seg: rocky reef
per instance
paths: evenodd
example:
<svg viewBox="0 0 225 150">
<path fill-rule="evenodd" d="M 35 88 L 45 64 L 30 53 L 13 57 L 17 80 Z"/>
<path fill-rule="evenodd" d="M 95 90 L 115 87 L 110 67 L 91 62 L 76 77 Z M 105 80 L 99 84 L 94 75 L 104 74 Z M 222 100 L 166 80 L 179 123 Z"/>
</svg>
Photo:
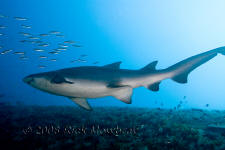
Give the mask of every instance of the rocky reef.
<svg viewBox="0 0 225 150">
<path fill-rule="evenodd" d="M 33 106 L 0 104 L 0 145 L 10 149 L 39 149 L 64 149 L 107 150 L 105 149 L 114 150 L 182 150 L 225 150 L 225 111 L 211 111 L 195 109 L 182 110 L 162 109 L 134 108 L 108 107 L 103 108 L 99 107 L 90 112 L 77 107 L 61 106 Z"/>
</svg>

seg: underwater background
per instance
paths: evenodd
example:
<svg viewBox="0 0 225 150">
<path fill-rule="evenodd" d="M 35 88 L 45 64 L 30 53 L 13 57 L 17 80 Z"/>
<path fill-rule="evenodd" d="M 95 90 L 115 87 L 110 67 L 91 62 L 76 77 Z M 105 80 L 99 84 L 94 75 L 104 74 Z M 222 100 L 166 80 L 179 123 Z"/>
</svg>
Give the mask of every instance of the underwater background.
<svg viewBox="0 0 225 150">
<path fill-rule="evenodd" d="M 122 60 L 121 68 L 135 70 L 139 69 L 153 61 L 158 60 L 157 69 L 163 69 L 191 56 L 225 45 L 225 1 L 219 1 L 191 0 L 187 1 L 169 0 L 164 1 L 148 0 L 133 1 L 123 0 L 106 1 L 100 0 L 14 0 L 0 0 L 0 109 L 0 124 L 1 144 L 6 145 L 16 146 L 20 149 L 60 149 L 64 148 L 79 149 L 188 149 L 225 149 L 225 93 L 225 57 L 219 55 L 190 73 L 187 84 L 179 84 L 169 79 L 161 82 L 159 92 L 153 92 L 143 87 L 134 89 L 132 103 L 128 105 L 112 97 L 107 97 L 87 100 L 94 109 L 91 113 L 81 109 L 69 99 L 49 94 L 30 87 L 22 81 L 25 76 L 36 73 L 72 67 L 85 66 L 101 66 Z M 137 133 L 130 135 L 80 135 L 69 135 L 49 136 L 45 134 L 41 136 L 33 132 L 30 134 L 23 131 L 30 131 L 30 127 L 37 129 L 53 126 L 63 128 L 74 125 L 80 127 L 84 126 L 90 129 L 94 126 L 104 128 L 116 128 L 119 123 L 119 128 L 137 128 Z M 32 146 L 28 144 L 32 142 L 38 142 Z"/>
</svg>

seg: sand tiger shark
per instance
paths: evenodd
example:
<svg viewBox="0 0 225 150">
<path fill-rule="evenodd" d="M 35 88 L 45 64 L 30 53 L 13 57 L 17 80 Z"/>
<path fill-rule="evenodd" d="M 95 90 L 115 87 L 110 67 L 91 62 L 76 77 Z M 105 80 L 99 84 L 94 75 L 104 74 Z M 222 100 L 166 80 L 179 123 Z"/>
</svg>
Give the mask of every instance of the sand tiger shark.
<svg viewBox="0 0 225 150">
<path fill-rule="evenodd" d="M 160 82 L 165 79 L 169 78 L 179 83 L 187 83 L 188 74 L 194 69 L 208 61 L 214 57 L 219 53 L 220 54 L 225 55 L 225 47 L 221 47 L 190 57 L 171 66 L 165 69 L 160 69 L 156 70 L 156 66 L 158 61 L 154 61 L 146 66 L 138 70 L 119 69 L 121 62 L 117 62 L 103 66 L 86 66 L 69 68 L 53 71 L 29 75 L 22 80 L 33 87 L 46 92 L 57 95 L 67 97 L 83 108 L 90 110 L 92 109 L 86 100 L 89 98 L 98 98 L 108 96 L 112 96 L 128 104 L 131 104 L 131 98 L 134 88 L 140 87 L 142 86 L 147 88 L 152 91 L 158 91 Z"/>
</svg>

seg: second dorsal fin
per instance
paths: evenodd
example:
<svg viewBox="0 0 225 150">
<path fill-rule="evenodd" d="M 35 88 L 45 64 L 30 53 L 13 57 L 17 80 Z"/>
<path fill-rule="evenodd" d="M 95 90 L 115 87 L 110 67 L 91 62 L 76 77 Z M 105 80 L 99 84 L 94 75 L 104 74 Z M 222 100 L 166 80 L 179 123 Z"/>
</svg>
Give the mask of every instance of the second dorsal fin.
<svg viewBox="0 0 225 150">
<path fill-rule="evenodd" d="M 139 70 L 143 71 L 147 71 L 156 70 L 155 68 L 158 62 L 159 61 L 154 61 L 152 62 L 141 69 Z"/>
<path fill-rule="evenodd" d="M 118 62 L 117 62 L 103 66 L 103 67 L 107 68 L 120 69 L 120 64 L 123 62 L 120 61 Z"/>
</svg>

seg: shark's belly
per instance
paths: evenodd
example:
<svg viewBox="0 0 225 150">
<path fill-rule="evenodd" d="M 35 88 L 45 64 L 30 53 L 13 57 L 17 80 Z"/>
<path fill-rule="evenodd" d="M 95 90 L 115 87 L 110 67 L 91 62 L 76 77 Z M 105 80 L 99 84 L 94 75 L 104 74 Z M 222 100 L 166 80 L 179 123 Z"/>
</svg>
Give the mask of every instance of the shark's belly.
<svg viewBox="0 0 225 150">
<path fill-rule="evenodd" d="M 61 95 L 69 97 L 75 97 L 92 98 L 96 98 L 101 97 L 108 96 L 112 95 L 112 90 L 109 89 L 111 88 L 107 88 L 105 84 L 101 83 L 89 82 L 91 83 L 77 83 L 70 85 L 66 85 L 61 88 L 61 91 L 58 92 L 62 94 Z"/>
</svg>

